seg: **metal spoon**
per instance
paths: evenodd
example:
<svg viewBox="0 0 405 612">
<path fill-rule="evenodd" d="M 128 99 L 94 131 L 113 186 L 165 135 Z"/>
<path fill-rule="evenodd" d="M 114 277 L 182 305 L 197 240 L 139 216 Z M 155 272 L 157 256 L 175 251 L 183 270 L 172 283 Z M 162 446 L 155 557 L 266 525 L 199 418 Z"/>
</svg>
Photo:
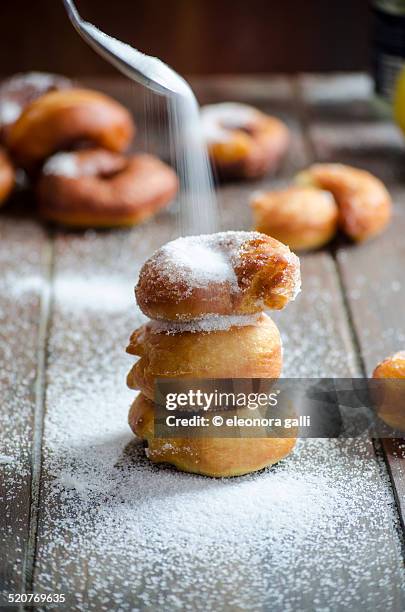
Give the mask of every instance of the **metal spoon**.
<svg viewBox="0 0 405 612">
<path fill-rule="evenodd" d="M 82 37 L 94 50 L 118 69 L 124 75 L 161 95 L 170 96 L 175 94 L 188 95 L 193 95 L 190 87 L 186 81 L 172 69 L 159 59 L 145 54 L 118 40 L 106 34 L 89 22 L 82 20 L 72 0 L 63 0 L 68 15 L 74 27 Z"/>
</svg>

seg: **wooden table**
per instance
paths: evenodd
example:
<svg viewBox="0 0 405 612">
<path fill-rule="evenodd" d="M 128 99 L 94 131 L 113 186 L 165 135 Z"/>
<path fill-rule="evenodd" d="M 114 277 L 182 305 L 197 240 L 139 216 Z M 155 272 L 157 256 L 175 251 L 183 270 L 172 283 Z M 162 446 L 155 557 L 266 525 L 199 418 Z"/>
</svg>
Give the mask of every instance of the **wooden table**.
<svg viewBox="0 0 405 612">
<path fill-rule="evenodd" d="M 65 593 L 67 603 L 54 604 L 56 609 L 86 610 L 184 609 L 189 610 L 405 610 L 404 579 L 405 446 L 401 440 L 304 441 L 292 457 L 273 469 L 252 477 L 222 481 L 172 473 L 170 468 L 150 468 L 124 422 L 132 394 L 125 387 L 125 374 L 132 363 L 123 351 L 130 333 L 143 319 L 134 304 L 132 291 L 141 262 L 174 234 L 175 215 L 167 211 L 146 224 L 130 230 L 76 233 L 45 227 L 30 216 L 30 201 L 9 207 L 0 215 L 1 317 L 0 371 L 1 405 L 0 454 L 0 521 L 1 589 L 3 593 Z M 301 76 L 297 78 L 269 77 L 230 77 L 194 80 L 195 89 L 202 103 L 229 100 L 246 102 L 284 118 L 293 132 L 291 151 L 279 175 L 254 183 L 228 184 L 219 189 L 223 229 L 249 229 L 251 221 L 246 199 L 258 187 L 283 185 L 296 170 L 315 160 L 348 162 L 373 171 L 386 182 L 395 200 L 394 220 L 386 234 L 358 247 L 338 239 L 330 249 L 302 256 L 303 292 L 299 299 L 276 317 L 285 345 L 284 376 L 345 377 L 369 375 L 378 361 L 405 346 L 405 159 L 403 138 L 391 122 L 380 115 L 370 98 L 371 84 L 365 75 Z M 152 150 L 168 141 L 162 130 L 145 132 L 145 113 L 151 99 L 121 80 L 88 82 L 112 94 L 132 108 L 139 121 L 138 145 Z"/>
</svg>

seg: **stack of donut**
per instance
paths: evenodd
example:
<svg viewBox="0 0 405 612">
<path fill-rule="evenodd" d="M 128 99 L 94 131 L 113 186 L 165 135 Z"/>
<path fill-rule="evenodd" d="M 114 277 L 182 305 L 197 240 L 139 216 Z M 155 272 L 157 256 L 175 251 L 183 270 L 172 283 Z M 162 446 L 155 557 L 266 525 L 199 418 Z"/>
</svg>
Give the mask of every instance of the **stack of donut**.
<svg viewBox="0 0 405 612">
<path fill-rule="evenodd" d="M 295 438 L 225 439 L 214 438 L 180 439 L 154 438 L 154 385 L 157 378 L 279 378 L 282 366 L 282 347 L 279 331 L 270 317 L 263 312 L 264 308 L 281 309 L 296 296 L 300 288 L 299 260 L 286 246 L 270 237 L 254 232 L 226 232 L 217 234 L 180 238 L 164 245 L 142 267 L 135 292 L 139 307 L 151 320 L 132 333 L 127 352 L 140 357 L 129 373 L 127 381 L 130 388 L 141 391 L 130 409 L 129 423 L 134 433 L 146 442 L 148 459 L 156 463 L 171 463 L 180 470 L 218 477 L 245 474 L 275 463 L 287 455 L 295 445 Z"/>
<path fill-rule="evenodd" d="M 269 234 L 284 242 L 294 249 L 298 250 L 318 248 L 331 240 L 339 228 L 350 238 L 357 242 L 365 241 L 382 232 L 390 221 L 392 205 L 390 195 L 381 180 L 364 170 L 341 164 L 318 163 L 299 173 L 296 178 L 296 185 L 282 190 L 267 192 L 258 192 L 253 195 L 251 202 L 254 218 L 255 229 Z"/>
<path fill-rule="evenodd" d="M 91 226 L 96 227 L 130 225 L 145 219 L 170 202 L 176 193 L 178 185 L 177 178 L 173 170 L 155 157 L 148 155 L 125 155 L 135 133 L 135 127 L 129 111 L 116 101 L 99 92 L 75 87 L 68 79 L 54 75 L 34 73 L 26 75 L 18 75 L 5 82 L 0 89 L 0 132 L 3 145 L 16 166 L 25 170 L 36 185 L 40 213 L 43 218 L 72 226 Z M 12 187 L 12 166 L 3 153 L 0 159 L 0 195 L 5 199 Z"/>
</svg>

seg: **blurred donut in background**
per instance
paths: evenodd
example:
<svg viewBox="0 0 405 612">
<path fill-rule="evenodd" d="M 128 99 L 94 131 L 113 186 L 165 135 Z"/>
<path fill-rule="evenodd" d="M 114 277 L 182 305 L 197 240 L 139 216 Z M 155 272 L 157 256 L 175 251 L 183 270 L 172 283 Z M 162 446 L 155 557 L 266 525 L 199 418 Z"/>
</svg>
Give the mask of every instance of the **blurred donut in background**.
<svg viewBox="0 0 405 612">
<path fill-rule="evenodd" d="M 299 173 L 296 178 L 299 184 L 329 191 L 334 197 L 339 209 L 339 224 L 343 232 L 353 240 L 359 242 L 372 238 L 383 231 L 390 221 L 392 212 L 392 204 L 390 195 L 381 180 L 365 170 L 338 163 L 318 163 Z"/>
<path fill-rule="evenodd" d="M 287 151 L 289 143 L 289 130 L 283 122 L 276 118 L 263 113 L 253 107 L 244 104 L 227 102 L 202 107 L 201 112 L 204 133 L 213 167 L 220 178 L 227 179 L 249 179 L 258 178 L 277 170 Z"/>
<path fill-rule="evenodd" d="M 64 76 L 42 72 L 31 72 L 13 75 L 2 82 L 0 86 L 0 140 L 3 141 L 6 136 L 9 127 L 18 120 L 25 107 L 39 97 L 48 92 L 67 89 L 73 86 L 72 81 Z"/>
<path fill-rule="evenodd" d="M 253 195 L 250 202 L 254 219 L 254 227 L 256 231 L 265 233 L 288 245 L 292 250 L 303 250 L 319 248 L 329 242 L 334 236 L 337 230 L 338 218 L 338 208 L 333 197 L 329 192 L 308 187 L 295 187 L 269 192 L 258 192 Z"/>
<path fill-rule="evenodd" d="M 7 133 L 6 144 L 16 161 L 20 166 L 29 170 L 35 168 L 48 157 L 58 151 L 77 147 L 83 144 L 97 146 L 116 152 L 121 152 L 128 148 L 136 129 L 130 112 L 115 100 L 101 93 L 92 90 L 72 88 L 65 90 L 53 91 L 41 96 L 26 106 L 17 121 L 11 125 Z"/>
<path fill-rule="evenodd" d="M 159 159 L 145 154 L 127 156 L 102 149 L 93 149 L 74 152 L 59 153 L 49 159 L 44 166 L 37 187 L 40 214 L 44 219 L 74 227 L 109 227 L 134 225 L 148 218 L 170 203 L 176 194 L 178 187 L 178 180 L 174 171 Z"/>
</svg>

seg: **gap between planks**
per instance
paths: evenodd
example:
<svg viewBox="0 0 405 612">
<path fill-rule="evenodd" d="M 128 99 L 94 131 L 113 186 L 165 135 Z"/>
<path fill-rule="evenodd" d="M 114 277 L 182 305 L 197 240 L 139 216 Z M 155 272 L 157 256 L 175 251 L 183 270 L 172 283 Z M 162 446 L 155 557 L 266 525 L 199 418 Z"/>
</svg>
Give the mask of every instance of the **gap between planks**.
<svg viewBox="0 0 405 612">
<path fill-rule="evenodd" d="M 55 254 L 53 229 L 48 231 L 43 253 L 44 287 L 42 292 L 37 347 L 37 374 L 35 384 L 35 405 L 34 424 L 32 448 L 31 467 L 30 512 L 29 519 L 28 540 L 24 559 L 22 577 L 22 593 L 33 593 L 33 583 L 37 542 L 40 496 L 40 491 L 42 464 L 42 455 L 44 424 L 46 391 L 46 372 L 48 357 L 48 341 L 52 316 L 53 282 L 54 258 Z M 19 610 L 33 610 L 32 606 L 21 606 Z"/>
</svg>

